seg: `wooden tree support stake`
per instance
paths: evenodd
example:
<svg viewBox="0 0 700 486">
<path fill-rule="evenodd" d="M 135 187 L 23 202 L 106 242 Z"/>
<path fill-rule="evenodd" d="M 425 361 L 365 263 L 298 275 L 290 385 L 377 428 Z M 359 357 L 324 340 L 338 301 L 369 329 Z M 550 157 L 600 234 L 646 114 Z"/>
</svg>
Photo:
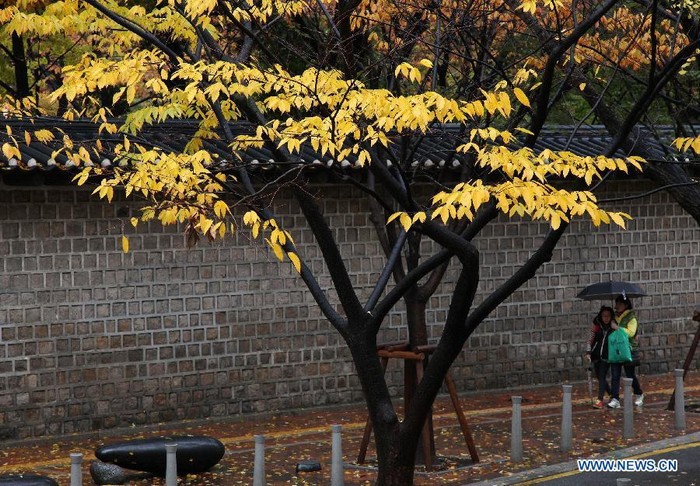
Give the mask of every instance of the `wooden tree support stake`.
<svg viewBox="0 0 700 486">
<path fill-rule="evenodd" d="M 389 359 L 393 358 L 413 362 L 416 369 L 416 378 L 419 383 L 423 376 L 423 365 L 426 354 L 430 354 L 435 348 L 434 346 L 418 346 L 414 352 L 407 349 L 407 345 L 402 344 L 378 345 L 378 352 L 383 370 L 386 371 Z M 445 383 L 463 435 L 473 463 L 479 462 L 478 452 L 465 415 L 461 407 L 454 380 L 449 372 L 445 376 Z M 422 447 L 426 470 L 432 471 L 432 461 L 430 427 L 427 419 L 422 436 Z M 364 464 L 372 432 L 372 424 L 371 419 L 368 415 L 357 459 L 358 464 Z"/>
<path fill-rule="evenodd" d="M 696 310 L 693 320 L 698 322 L 698 327 L 695 334 L 693 341 L 686 357 L 682 369 L 684 370 L 683 375 L 683 381 L 687 374 L 694 358 L 694 355 L 700 342 L 700 312 Z M 675 409 L 675 389 L 674 389 L 666 409 L 670 411 Z"/>
</svg>

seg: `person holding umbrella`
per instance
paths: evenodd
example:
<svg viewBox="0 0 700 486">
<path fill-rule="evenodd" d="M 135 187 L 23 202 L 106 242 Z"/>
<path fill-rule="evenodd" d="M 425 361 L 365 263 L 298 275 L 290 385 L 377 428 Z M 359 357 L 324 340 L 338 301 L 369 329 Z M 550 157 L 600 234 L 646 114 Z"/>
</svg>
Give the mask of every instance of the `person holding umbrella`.
<svg viewBox="0 0 700 486">
<path fill-rule="evenodd" d="M 628 282 L 613 280 L 591 284 L 584 288 L 576 297 L 585 300 L 602 300 L 615 299 L 615 312 L 617 316 L 617 322 L 612 321 L 612 331 L 608 336 L 607 342 L 609 352 L 612 340 L 617 344 L 630 344 L 626 347 L 626 356 L 620 361 L 619 349 L 616 349 L 613 356 L 608 352 L 608 363 L 612 373 L 612 380 L 611 384 L 613 397 L 607 405 L 611 408 L 620 408 L 619 389 L 621 371 L 624 366 L 627 377 L 633 378 L 633 388 L 636 395 L 635 404 L 640 407 L 645 399 L 640 385 L 635 373 L 635 367 L 638 363 L 638 344 L 636 340 L 638 325 L 636 317 L 632 309 L 630 298 L 642 297 L 646 295 L 645 291 L 638 285 Z M 617 329 L 622 329 L 627 338 L 626 342 L 623 336 L 616 336 Z"/>
<path fill-rule="evenodd" d="M 621 329 L 627 334 L 632 352 L 633 358 L 638 352 L 638 344 L 636 337 L 638 330 L 638 324 L 631 300 L 624 293 L 615 297 L 615 310 L 617 322 L 613 321 L 611 325 L 613 330 Z M 619 395 L 619 389 L 622 367 L 625 371 L 625 375 L 633 380 L 632 385 L 635 396 L 634 404 L 639 407 L 643 405 L 644 395 L 638 379 L 635 373 L 635 368 L 638 361 L 634 360 L 628 363 L 610 363 L 611 375 L 612 398 L 608 404 L 610 408 L 620 408 Z"/>
</svg>

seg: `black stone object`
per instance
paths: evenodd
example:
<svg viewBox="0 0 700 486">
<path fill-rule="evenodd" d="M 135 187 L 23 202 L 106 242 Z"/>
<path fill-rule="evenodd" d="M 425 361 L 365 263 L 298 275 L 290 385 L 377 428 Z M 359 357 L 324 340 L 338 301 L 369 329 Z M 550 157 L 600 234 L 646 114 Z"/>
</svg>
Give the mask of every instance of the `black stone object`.
<svg viewBox="0 0 700 486">
<path fill-rule="evenodd" d="M 4 475 L 0 476 L 0 485 L 7 486 L 59 486 L 58 482 L 51 478 L 43 476 L 31 474 L 14 474 L 10 475 Z"/>
<path fill-rule="evenodd" d="M 296 468 L 296 473 L 303 472 L 313 472 L 321 470 L 321 465 L 319 461 L 311 460 L 305 460 L 297 463 Z"/>
<path fill-rule="evenodd" d="M 154 477 L 152 473 L 129 471 L 115 464 L 102 462 L 97 460 L 91 463 L 90 468 L 90 473 L 93 480 L 96 485 L 119 485 L 126 484 L 134 480 L 147 479 Z"/>
<path fill-rule="evenodd" d="M 174 436 L 148 439 L 139 439 L 102 446 L 95 451 L 95 456 L 101 461 L 116 464 L 121 467 L 134 470 L 149 472 L 157 476 L 164 477 L 166 466 L 166 444 L 171 443 L 177 444 L 176 454 L 178 475 L 194 474 L 207 471 L 219 462 L 225 453 L 224 445 L 216 439 L 204 436 Z"/>
</svg>

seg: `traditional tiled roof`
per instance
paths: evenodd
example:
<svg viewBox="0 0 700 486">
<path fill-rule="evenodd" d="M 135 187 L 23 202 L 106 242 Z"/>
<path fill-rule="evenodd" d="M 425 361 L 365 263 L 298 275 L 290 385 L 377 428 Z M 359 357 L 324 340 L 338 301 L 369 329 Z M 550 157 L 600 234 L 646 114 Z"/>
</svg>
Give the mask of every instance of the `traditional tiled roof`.
<svg viewBox="0 0 700 486">
<path fill-rule="evenodd" d="M 72 140 L 88 143 L 100 138 L 103 152 L 97 156 L 93 153 L 91 163 L 107 167 L 114 163 L 111 147 L 123 140 L 123 134 L 110 135 L 105 132 L 98 134 L 98 125 L 89 121 L 69 121 L 53 118 L 30 120 L 0 119 L 0 145 L 10 141 L 7 126 L 17 141 L 21 158 L 7 157 L 0 151 L 0 174 L 17 176 L 40 172 L 42 181 L 63 180 L 75 172 L 75 164 L 64 155 L 55 151 L 62 145 L 60 141 L 41 143 L 36 136 L 36 132 L 43 129 L 51 129 L 54 134 L 62 132 L 70 136 Z M 537 153 L 545 149 L 556 150 L 567 150 L 581 156 L 592 156 L 604 153 L 612 139 L 603 126 L 556 126 L 543 129 L 534 149 Z M 460 126 L 456 125 L 442 125 L 420 138 L 413 153 L 408 155 L 413 161 L 410 165 L 417 170 L 429 170 L 440 167 L 459 168 L 463 162 L 461 154 L 454 154 L 454 147 L 459 145 Z M 145 127 L 137 139 L 147 145 L 154 145 L 166 150 L 181 151 L 197 130 L 197 122 L 178 120 Z M 266 148 L 250 149 L 240 155 L 243 162 L 261 170 L 279 167 L 271 150 Z M 321 155 L 313 150 L 309 144 L 304 144 L 295 163 L 329 166 L 335 163 L 330 157 Z M 222 169 L 227 167 L 232 159 L 231 151 L 222 140 L 206 140 L 203 147 L 218 155 L 217 164 Z M 231 123 L 231 129 L 236 134 L 253 133 L 252 126 L 246 123 Z M 349 169 L 360 167 L 352 157 L 339 162 L 340 168 Z M 660 152 L 669 148 L 672 134 L 669 128 L 664 135 L 664 148 L 659 144 Z M 28 145 L 25 141 L 24 133 L 28 131 L 32 139 Z M 397 143 L 391 148 L 398 153 L 403 148 Z M 614 155 L 622 157 L 627 155 L 619 151 Z"/>
</svg>

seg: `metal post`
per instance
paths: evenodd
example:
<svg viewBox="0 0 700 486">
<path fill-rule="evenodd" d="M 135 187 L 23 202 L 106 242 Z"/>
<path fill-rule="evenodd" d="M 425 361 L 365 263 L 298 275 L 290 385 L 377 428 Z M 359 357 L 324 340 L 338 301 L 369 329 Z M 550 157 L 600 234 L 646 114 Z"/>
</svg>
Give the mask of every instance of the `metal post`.
<svg viewBox="0 0 700 486">
<path fill-rule="evenodd" d="M 633 409 L 634 401 L 632 387 L 633 378 L 622 378 L 624 392 L 623 409 L 623 439 L 629 439 L 634 438 L 634 413 Z"/>
<path fill-rule="evenodd" d="M 165 444 L 166 454 L 166 465 L 165 486 L 177 486 L 177 461 L 176 457 L 177 445 L 178 444 L 172 443 Z"/>
<path fill-rule="evenodd" d="M 674 405 L 675 415 L 675 428 L 681 430 L 686 428 L 684 390 L 684 385 L 683 381 L 684 373 L 684 369 L 675 369 L 674 372 L 676 385 L 675 386 L 675 401 Z"/>
<path fill-rule="evenodd" d="M 561 450 L 565 452 L 572 448 L 572 437 L 573 433 L 572 414 L 572 393 L 573 385 L 562 385 L 563 391 L 562 424 L 561 422 Z"/>
<path fill-rule="evenodd" d="M 332 437 L 332 453 L 331 476 L 331 486 L 344 486 L 344 468 L 343 464 L 342 441 L 341 435 L 342 425 L 331 425 Z"/>
<path fill-rule="evenodd" d="M 511 460 L 517 462 L 522 461 L 523 457 L 522 440 L 521 404 L 522 398 L 521 396 L 514 396 L 511 398 L 512 402 L 512 423 L 511 446 Z"/>
<path fill-rule="evenodd" d="M 82 486 L 82 467 L 83 453 L 70 453 L 71 466 L 70 481 L 70 486 Z"/>
<path fill-rule="evenodd" d="M 265 438 L 261 435 L 255 435 L 255 448 L 254 471 L 253 486 L 265 486 L 266 482 L 265 473 Z"/>
</svg>

